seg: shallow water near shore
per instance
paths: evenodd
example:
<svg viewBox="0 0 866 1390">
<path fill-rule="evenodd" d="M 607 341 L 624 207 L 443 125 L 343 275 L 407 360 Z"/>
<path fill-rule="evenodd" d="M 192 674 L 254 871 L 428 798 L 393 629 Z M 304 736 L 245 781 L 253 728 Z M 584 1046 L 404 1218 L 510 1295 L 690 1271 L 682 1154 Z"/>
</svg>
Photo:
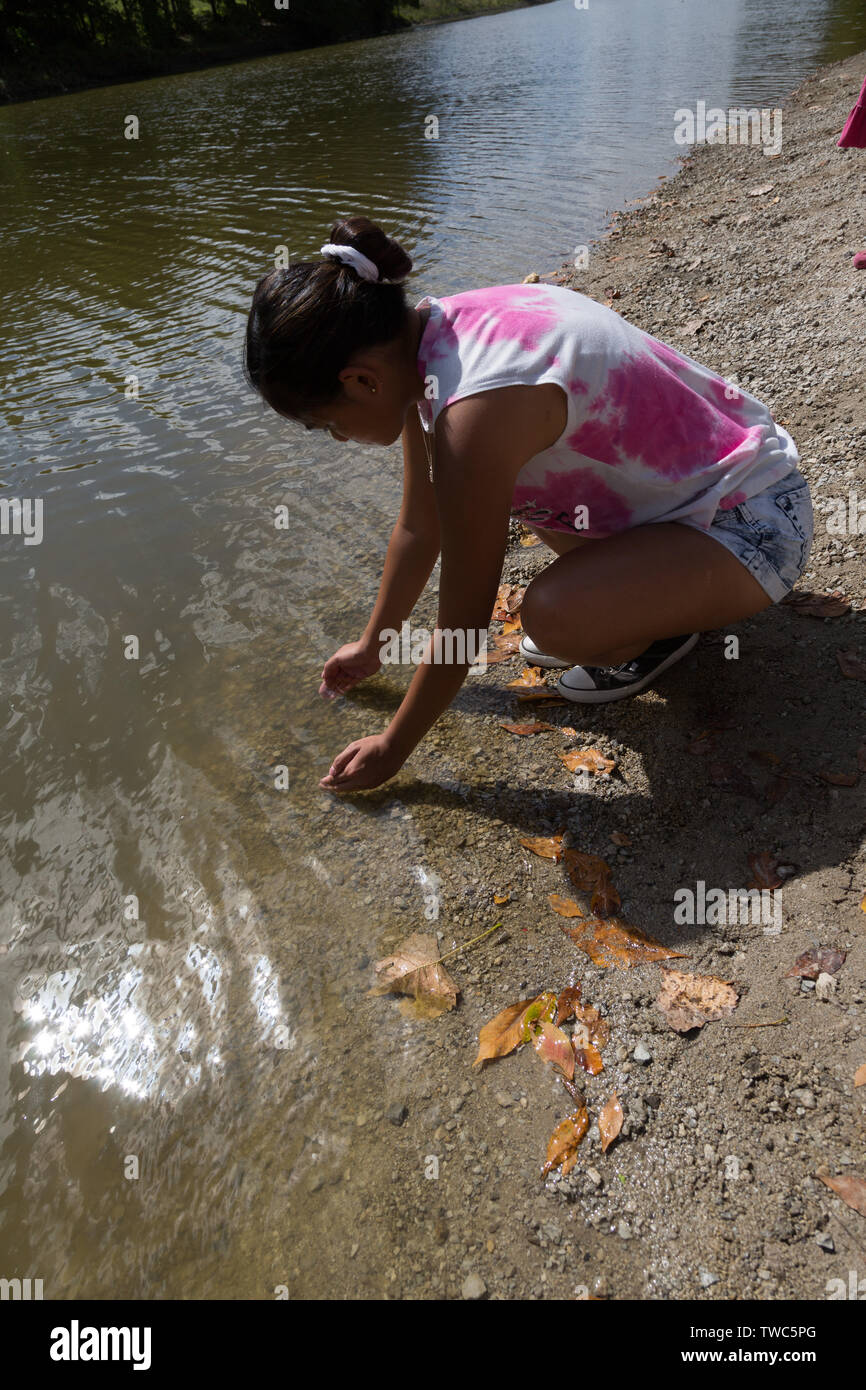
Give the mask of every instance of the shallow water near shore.
<svg viewBox="0 0 866 1390">
<path fill-rule="evenodd" d="M 317 1228 L 351 1233 L 368 1186 L 388 1178 L 403 1096 L 420 1067 L 437 1072 L 435 1025 L 409 1025 L 390 1000 L 365 1000 L 373 962 L 412 930 L 440 930 L 444 950 L 489 925 L 471 843 L 489 816 L 504 816 L 495 787 L 476 797 L 480 751 L 454 719 L 416 755 L 396 785 L 351 803 L 318 791 L 317 780 L 346 741 L 383 726 L 412 673 L 387 668 L 349 700 L 326 704 L 316 695 L 322 662 L 366 623 L 400 496 L 400 454 L 304 438 L 263 412 L 239 377 L 239 345 L 250 289 L 279 246 L 315 253 L 334 213 L 365 209 L 403 239 L 418 259 L 413 292 L 441 294 L 550 269 L 604 229 L 606 213 L 676 168 L 673 112 L 680 105 L 775 105 L 812 67 L 866 46 L 866 19 L 853 4 L 722 3 L 711 8 L 629 2 L 616 9 L 558 4 L 353 44 L 25 104 L 0 112 L 6 237 L 11 259 L 0 312 L 17 360 L 3 400 L 3 496 L 44 498 L 45 534 L 40 546 L 3 536 L 6 600 L 0 612 L 4 766 L 0 1026 L 9 1061 L 3 1077 L 2 1274 L 44 1279 L 46 1297 L 268 1297 L 283 1284 L 299 1297 L 379 1295 L 402 1239 L 392 1228 L 372 1236 L 364 1263 L 335 1286 L 332 1261 L 317 1262 L 307 1232 L 314 1197 Z M 430 590 L 416 619 L 431 627 L 436 599 Z M 139 116 L 140 140 L 122 138 L 127 114 Z M 277 506 L 289 507 L 290 529 L 274 528 Z M 439 141 L 423 138 L 429 115 L 439 118 Z"/>
</svg>

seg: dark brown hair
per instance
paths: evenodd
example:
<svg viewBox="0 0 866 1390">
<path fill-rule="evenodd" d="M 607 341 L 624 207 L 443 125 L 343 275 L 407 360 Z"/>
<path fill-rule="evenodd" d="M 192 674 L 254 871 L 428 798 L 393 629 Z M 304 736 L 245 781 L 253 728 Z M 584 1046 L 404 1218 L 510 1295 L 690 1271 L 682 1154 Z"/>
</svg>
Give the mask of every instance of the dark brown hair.
<svg viewBox="0 0 866 1390">
<path fill-rule="evenodd" d="M 398 283 L 412 269 L 412 261 L 403 248 L 367 217 L 354 216 L 335 222 L 327 239 L 332 243 L 354 247 L 378 267 L 379 281 L 364 280 L 353 267 L 331 258 L 295 262 L 287 268 L 272 270 L 257 283 L 246 329 L 244 368 L 249 382 L 277 412 L 292 417 L 332 401 L 341 392 L 338 375 L 354 352 L 395 339 L 405 329 L 409 313 L 403 289 Z"/>
</svg>

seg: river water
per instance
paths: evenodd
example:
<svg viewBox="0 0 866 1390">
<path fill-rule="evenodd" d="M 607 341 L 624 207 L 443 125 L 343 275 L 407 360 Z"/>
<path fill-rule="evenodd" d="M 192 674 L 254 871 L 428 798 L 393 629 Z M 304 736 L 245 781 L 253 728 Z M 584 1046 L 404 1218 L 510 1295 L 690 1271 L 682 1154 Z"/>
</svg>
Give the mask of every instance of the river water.
<svg viewBox="0 0 866 1390">
<path fill-rule="evenodd" d="M 866 47 L 866 18 L 857 0 L 612 0 L 581 11 L 563 1 L 498 16 L 14 106 L 0 111 L 5 266 L 0 301 L 7 373 L 2 406 L 2 498 L 42 500 L 43 538 L 1 535 L 0 716 L 3 767 L 0 1034 L 3 1038 L 0 1275 L 43 1278 L 46 1297 L 269 1297 L 283 1283 L 297 1296 L 374 1295 L 380 1285 L 361 1269 L 341 1285 L 304 1244 L 312 1195 L 345 1228 L 356 1213 L 347 1176 L 386 1162 L 388 1134 L 372 1143 L 364 1116 L 400 1098 L 402 1071 L 416 1064 L 418 1032 L 382 1001 L 364 1002 L 372 961 L 419 924 L 437 891 L 446 946 L 467 934 L 449 910 L 449 864 L 437 844 L 436 819 L 393 790 L 338 805 L 316 782 L 348 739 L 382 728 L 409 676 L 387 677 L 330 706 L 316 696 L 322 662 L 365 625 L 400 496 L 400 454 L 304 436 L 267 414 L 241 380 L 239 353 L 248 296 L 280 245 L 297 255 L 317 251 L 335 214 L 365 210 L 403 240 L 417 261 L 412 292 L 442 294 L 550 270 L 602 231 L 612 210 L 676 169 L 673 112 L 682 105 L 773 105 L 816 65 Z M 469 753 L 457 733 L 422 764 L 431 794 L 460 796 Z M 125 139 L 128 116 L 138 117 L 139 139 Z"/>
</svg>

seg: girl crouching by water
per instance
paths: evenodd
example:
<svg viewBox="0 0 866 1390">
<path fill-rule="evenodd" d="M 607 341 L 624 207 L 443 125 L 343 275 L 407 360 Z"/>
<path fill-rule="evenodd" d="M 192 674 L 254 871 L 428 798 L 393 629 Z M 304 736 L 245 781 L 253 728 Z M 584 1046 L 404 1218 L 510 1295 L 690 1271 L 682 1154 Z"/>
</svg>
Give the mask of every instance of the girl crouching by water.
<svg viewBox="0 0 866 1390">
<path fill-rule="evenodd" d="M 523 599 L 521 655 L 531 664 L 563 670 L 556 687 L 570 701 L 595 704 L 625 698 L 645 689 L 693 647 L 701 630 L 723 628 L 778 602 L 789 592 L 807 564 L 813 527 L 811 501 L 795 444 L 762 403 L 582 294 L 542 284 L 501 285 L 407 305 L 401 285 L 413 264 L 402 248 L 364 216 L 337 222 L 319 259 L 269 272 L 256 287 L 247 329 L 245 362 L 248 378 L 277 413 L 341 440 L 389 446 L 402 437 L 405 487 L 375 606 L 361 638 L 338 649 L 325 664 L 320 695 L 344 692 L 379 669 L 384 630 L 401 630 L 441 553 L 437 629 L 468 634 L 488 628 L 503 565 L 510 516 L 519 516 L 558 556 L 528 585 Z M 319 786 L 338 792 L 373 788 L 392 778 L 461 687 L 473 658 L 422 662 L 386 731 L 352 741 L 335 759 Z"/>
</svg>

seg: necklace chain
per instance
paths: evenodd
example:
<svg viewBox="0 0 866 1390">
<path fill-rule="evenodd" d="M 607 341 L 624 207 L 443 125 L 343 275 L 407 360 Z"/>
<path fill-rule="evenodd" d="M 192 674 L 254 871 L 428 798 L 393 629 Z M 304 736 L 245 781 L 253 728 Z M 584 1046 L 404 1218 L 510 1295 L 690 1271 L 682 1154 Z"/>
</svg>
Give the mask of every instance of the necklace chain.
<svg viewBox="0 0 866 1390">
<path fill-rule="evenodd" d="M 428 473 L 429 481 L 433 484 L 434 441 L 433 432 L 428 432 L 424 427 L 422 422 L 422 432 L 428 464 Z"/>
</svg>

